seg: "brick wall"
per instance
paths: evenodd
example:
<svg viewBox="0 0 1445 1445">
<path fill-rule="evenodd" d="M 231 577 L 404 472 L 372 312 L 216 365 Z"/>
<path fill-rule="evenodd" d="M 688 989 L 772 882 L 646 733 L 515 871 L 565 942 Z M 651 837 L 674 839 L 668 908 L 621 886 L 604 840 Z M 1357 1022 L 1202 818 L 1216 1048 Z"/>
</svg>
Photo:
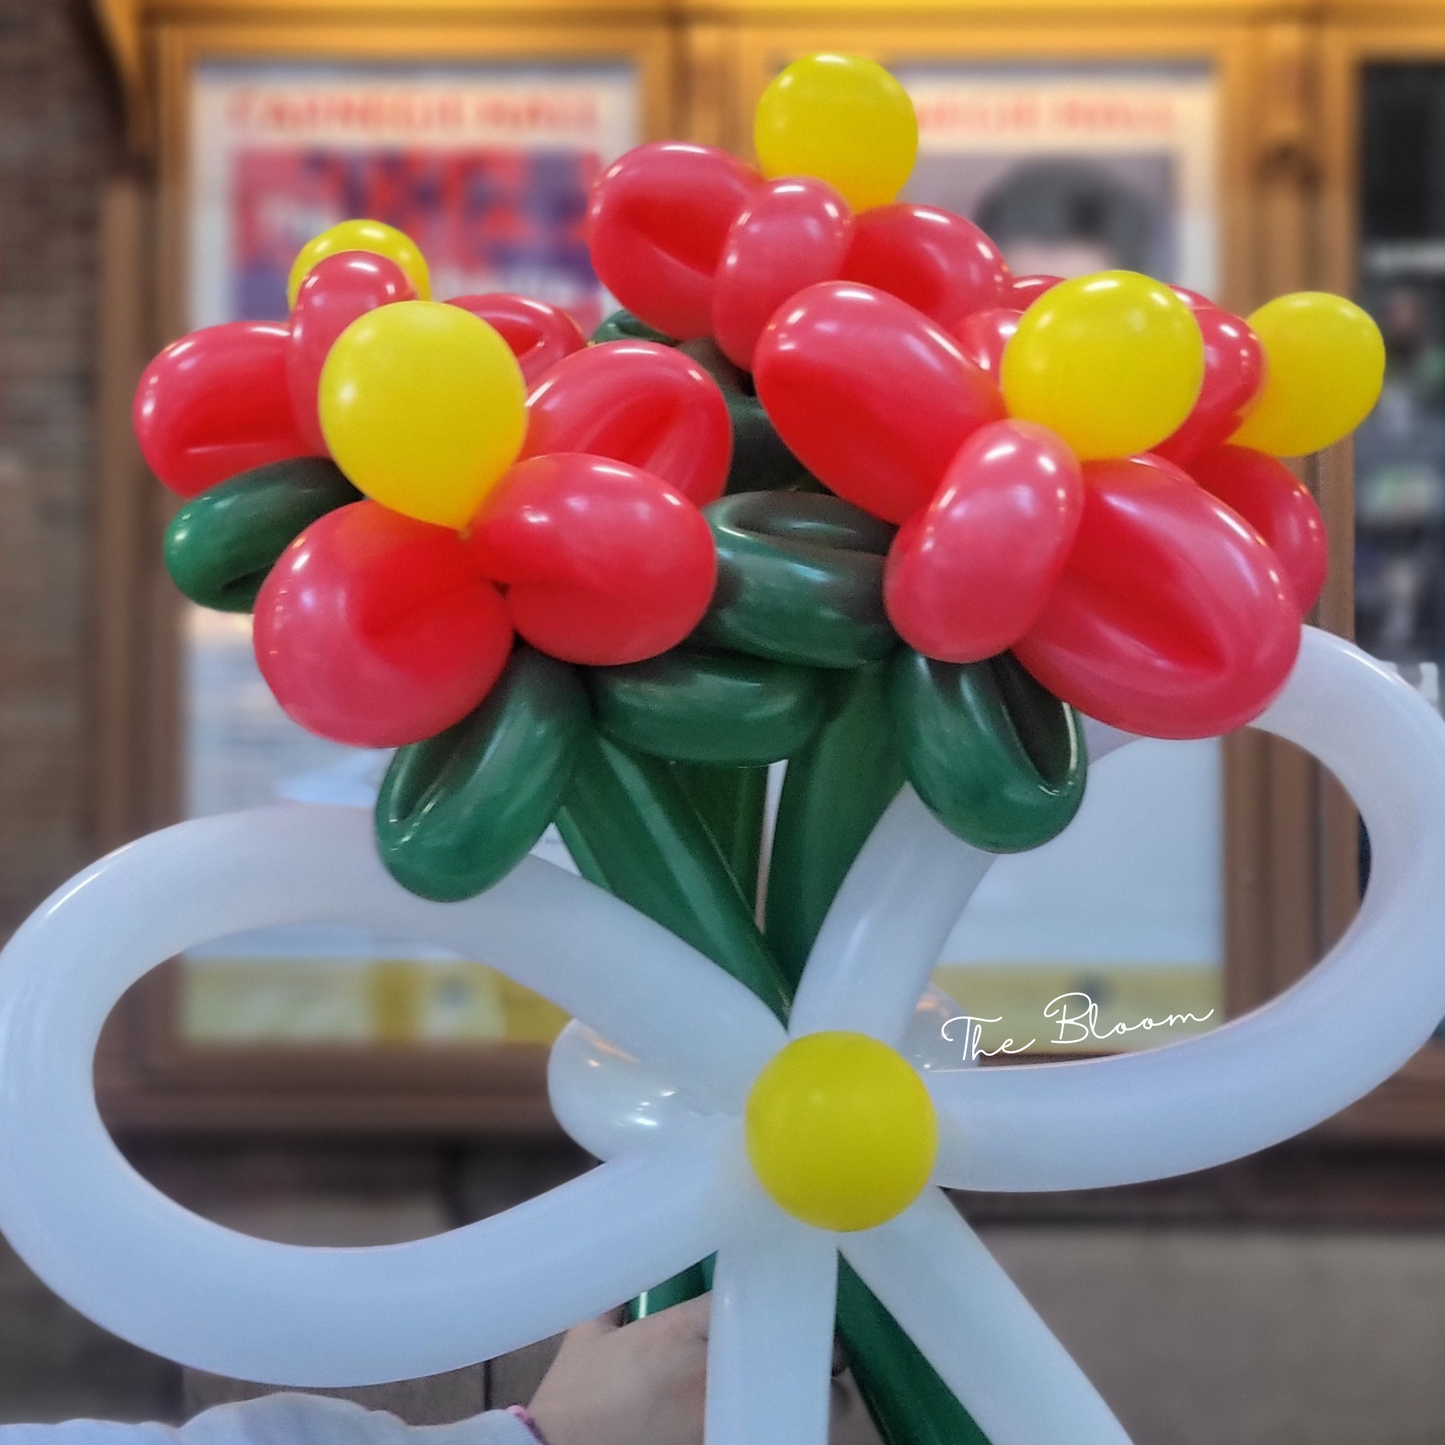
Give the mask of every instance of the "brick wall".
<svg viewBox="0 0 1445 1445">
<path fill-rule="evenodd" d="M 98 206 L 102 182 L 123 160 L 120 107 L 104 51 L 84 0 L 0 0 L 0 929 L 12 929 L 38 900 L 91 856 L 88 798 L 89 518 L 95 459 L 93 424 Z"/>
</svg>

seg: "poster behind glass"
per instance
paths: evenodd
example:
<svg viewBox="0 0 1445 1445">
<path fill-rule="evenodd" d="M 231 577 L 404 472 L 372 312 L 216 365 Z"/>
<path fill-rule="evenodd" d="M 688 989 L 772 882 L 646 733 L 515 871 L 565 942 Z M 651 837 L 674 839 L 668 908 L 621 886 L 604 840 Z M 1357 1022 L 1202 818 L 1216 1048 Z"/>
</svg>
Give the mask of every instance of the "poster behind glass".
<svg viewBox="0 0 1445 1445">
<path fill-rule="evenodd" d="M 428 255 L 435 298 L 494 291 L 515 291 L 564 306 L 588 332 L 611 307 L 589 264 L 583 228 L 588 191 L 601 169 L 640 140 L 638 78 L 629 65 L 419 66 L 214 62 L 193 72 L 190 105 L 188 324 L 195 327 L 232 320 L 285 318 L 287 276 L 294 255 L 311 236 L 342 219 L 370 216 L 406 230 Z M 563 1022 L 558 1010 L 484 966 L 358 930 L 272 929 L 218 942 L 188 954 L 181 989 L 181 1031 L 195 1043 L 349 1043 L 479 1040 L 546 1041 Z M 255 666 L 248 617 L 188 608 L 185 615 L 186 807 L 192 817 L 285 799 L 370 806 L 390 755 L 342 747 L 307 734 L 283 715 Z M 571 866 L 555 833 L 538 846 L 545 856 Z"/>
<path fill-rule="evenodd" d="M 1064 835 L 1033 853 L 1002 859 L 991 869 L 946 946 L 936 978 L 972 1016 L 994 1020 L 979 1033 L 980 1046 L 996 1050 L 1008 1040 L 1042 1054 L 1156 1046 L 1218 1024 L 1222 1014 L 1223 970 L 1222 783 L 1218 742 L 1133 744 L 1092 772 L 1081 812 Z M 944 206 L 974 220 L 998 242 L 1015 274 L 1080 275 L 1116 266 L 1141 271 L 1213 296 L 1218 294 L 1218 122 L 1216 81 L 1206 67 L 995 66 L 934 68 L 921 66 L 897 71 L 919 111 L 920 157 L 904 198 Z M 1162 1027 L 1137 1027 L 1145 1020 L 1173 1020 Z"/>
</svg>

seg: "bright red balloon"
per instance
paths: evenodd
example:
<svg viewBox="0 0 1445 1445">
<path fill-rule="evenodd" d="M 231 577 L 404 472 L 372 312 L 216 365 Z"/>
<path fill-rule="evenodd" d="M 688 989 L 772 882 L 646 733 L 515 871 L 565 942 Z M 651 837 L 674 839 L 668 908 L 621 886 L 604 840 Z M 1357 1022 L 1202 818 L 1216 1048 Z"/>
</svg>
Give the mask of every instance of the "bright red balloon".
<svg viewBox="0 0 1445 1445">
<path fill-rule="evenodd" d="M 1060 283 L 1063 278 L 1045 274 L 1032 274 L 1011 278 L 1008 289 L 1009 295 L 1003 304 L 1025 309 L 1037 298 Z"/>
<path fill-rule="evenodd" d="M 507 587 L 507 603 L 515 629 L 534 646 L 564 661 L 588 665 L 618 665 L 648 658 L 679 644 L 698 624 L 709 606 L 716 579 L 716 556 L 710 528 L 696 506 L 656 477 L 622 462 L 570 453 L 537 457 L 517 464 L 488 496 L 472 525 L 471 540 L 482 570 Z"/>
<path fill-rule="evenodd" d="M 168 488 L 189 498 L 240 472 L 272 462 L 317 451 L 298 427 L 292 413 L 287 368 L 291 330 L 286 323 L 232 322 L 195 331 L 163 350 L 143 372 L 133 402 L 133 427 L 146 463 Z"/>
<path fill-rule="evenodd" d="M 1083 511 L 1083 486 L 1080 464 L 1068 447 L 1050 430 L 1027 421 L 1009 420 L 984 425 L 964 442 L 931 503 L 902 526 L 889 551 L 884 583 L 885 606 L 895 628 L 908 645 L 932 658 L 952 662 L 977 662 L 1006 650 L 1035 624 L 1068 558 Z"/>
<path fill-rule="evenodd" d="M 1224 442 L 1236 431 L 1263 386 L 1267 367 L 1264 351 L 1256 335 L 1244 320 L 1227 312 L 1199 294 L 1177 286 L 1174 292 L 1190 306 L 1204 341 L 1205 371 L 1200 393 L 1191 414 L 1170 437 L 1153 449 L 1153 453 L 1184 467 L 1201 452 Z"/>
<path fill-rule="evenodd" d="M 1225 444 L 1194 457 L 1187 470 L 1197 483 L 1240 515 L 1269 544 L 1292 587 L 1301 615 L 1311 610 L 1322 592 L 1328 569 L 1328 543 L 1323 519 L 1314 498 L 1283 462 L 1255 449 Z"/>
<path fill-rule="evenodd" d="M 253 637 L 258 664 L 277 700 L 294 720 L 312 732 L 356 747 L 392 747 L 428 739 L 470 713 L 492 688 L 509 655 L 513 633 L 502 597 L 479 569 L 471 550 L 455 531 L 412 519 L 365 499 L 325 515 L 293 541 L 270 572 L 256 600 Z"/>
<path fill-rule="evenodd" d="M 328 454 L 317 411 L 317 391 L 322 368 L 333 343 L 354 320 L 378 306 L 417 298 L 414 286 L 400 267 L 384 256 L 368 252 L 344 252 L 324 257 L 302 281 L 291 315 L 291 335 L 287 366 L 288 386 L 295 422 L 314 453 Z"/>
<path fill-rule="evenodd" d="M 809 177 L 770 181 L 754 190 L 730 227 L 714 282 L 712 304 L 712 333 L 720 349 L 743 370 L 751 371 L 753 352 L 759 335 L 777 308 L 799 291 L 812 284 L 838 278 L 848 249 L 852 230 L 851 212 L 841 197 L 826 183 Z"/>
<path fill-rule="evenodd" d="M 528 387 L 535 385 L 547 370 L 568 355 L 582 350 L 586 345 L 586 338 L 576 321 L 562 308 L 523 296 L 507 293 L 488 293 L 452 298 L 448 303 L 469 311 L 497 330 L 516 357 Z"/>
<path fill-rule="evenodd" d="M 843 279 L 874 286 L 908 303 L 948 329 L 973 312 L 1008 305 L 1010 276 L 1001 252 L 978 226 L 948 211 L 927 206 L 901 203 L 872 208 L 855 217 L 852 243 L 841 273 Z"/>
<path fill-rule="evenodd" d="M 1275 556 L 1252 528 L 1167 461 L 1144 457 L 1087 463 L 1084 467 L 1085 495 L 1082 521 L 1070 558 L 1038 622 L 1013 649 L 1024 666 L 1053 693 L 1104 722 L 1137 734 L 1176 739 L 1215 736 L 1248 723 L 1273 699 L 1288 678 L 1300 641 L 1300 613 Z"/>
<path fill-rule="evenodd" d="M 528 398 L 528 428 L 522 458 L 565 452 L 581 452 L 622 462 L 656 476 L 700 506 L 722 494 L 731 461 L 732 433 L 728 407 L 716 383 L 695 361 L 677 349 L 644 341 L 617 341 L 590 347 L 556 364 Z"/>
<path fill-rule="evenodd" d="M 1017 329 L 1023 311 L 1009 308 L 996 308 L 971 314 L 949 329 L 965 357 L 997 383 L 999 377 L 1003 351 Z"/>
<path fill-rule="evenodd" d="M 865 285 L 838 282 L 816 285 L 798 294 L 771 322 L 756 348 L 754 379 L 758 395 L 783 442 L 814 476 L 847 500 L 885 520 L 901 523 L 928 503 L 962 443 L 977 427 L 1004 416 L 1003 400 L 995 384 L 963 356 L 952 339 L 924 315 L 891 295 Z"/>
<path fill-rule="evenodd" d="M 663 334 L 683 341 L 710 334 L 713 281 L 732 222 L 762 178 L 750 167 L 719 148 L 666 141 L 644 145 L 625 154 L 605 172 L 593 188 L 588 219 L 589 246 L 593 266 L 599 278 L 626 309 Z"/>
</svg>

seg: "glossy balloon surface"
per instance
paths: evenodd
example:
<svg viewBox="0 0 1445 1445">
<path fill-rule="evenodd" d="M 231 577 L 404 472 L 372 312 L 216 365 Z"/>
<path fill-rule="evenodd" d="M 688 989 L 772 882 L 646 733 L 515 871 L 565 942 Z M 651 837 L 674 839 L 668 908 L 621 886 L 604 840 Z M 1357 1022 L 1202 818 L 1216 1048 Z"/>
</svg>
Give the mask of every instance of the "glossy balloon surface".
<svg viewBox="0 0 1445 1445">
<path fill-rule="evenodd" d="M 532 388 L 552 366 L 565 357 L 583 349 L 587 340 L 577 322 L 561 307 L 520 295 L 498 292 L 448 298 L 448 304 L 467 310 L 493 327 L 502 337 L 515 356 L 527 387 Z"/>
<path fill-rule="evenodd" d="M 1268 361 L 1268 376 L 1256 403 L 1230 441 L 1278 456 L 1299 456 L 1323 449 L 1352 432 L 1369 413 L 1381 393 L 1386 358 L 1383 340 L 1376 322 L 1356 304 L 1343 297 L 1317 292 L 1301 292 L 1275 298 L 1247 318 L 1260 340 Z"/>
<path fill-rule="evenodd" d="M 861 1034 L 820 1031 L 791 1041 L 763 1068 L 749 1096 L 745 1117 L 747 1154 L 761 1185 L 782 1209 L 821 1229 L 843 1231 L 873 1228 L 900 1213 L 926 1185 L 937 1149 L 937 1123 L 930 1098 L 916 1070 L 895 1049 Z"/>
<path fill-rule="evenodd" d="M 850 282 L 811 286 L 780 311 L 757 345 L 754 375 L 757 392 L 782 440 L 815 476 L 845 499 L 887 521 L 901 522 L 928 502 L 962 442 L 979 426 L 1004 416 L 1003 401 L 995 384 L 965 359 L 951 338 L 919 312 L 884 292 Z"/>
<path fill-rule="evenodd" d="M 310 240 L 295 257 L 288 279 L 288 306 L 294 307 L 302 284 L 313 268 L 326 257 L 343 252 L 365 251 L 384 256 L 398 266 L 407 275 L 418 298 L 425 300 L 431 295 L 428 265 L 419 247 L 405 233 L 383 222 L 365 219 L 341 221 Z"/>
<path fill-rule="evenodd" d="M 399 750 L 388 769 L 375 807 L 378 851 L 390 873 L 413 893 L 441 901 L 454 901 L 477 895 L 506 875 L 535 844 L 553 819 L 568 781 L 577 744 L 590 725 L 586 696 L 572 669 L 528 647 L 519 647 L 478 709 L 440 735 Z"/>
<path fill-rule="evenodd" d="M 887 654 L 898 641 L 883 609 L 881 586 L 884 556 L 894 534 L 886 524 L 833 496 L 803 493 L 742 493 L 713 504 L 706 512 L 717 546 L 718 584 L 701 633 L 707 641 L 765 658 L 820 667 L 854 667 Z"/>
<path fill-rule="evenodd" d="M 1037 619 L 1063 569 L 1078 530 L 1084 502 L 1079 461 L 1053 433 L 1032 423 L 1002 420 L 979 429 L 963 444 L 929 505 L 903 525 L 890 550 L 885 579 L 885 600 L 890 620 L 905 642 L 928 657 L 953 662 L 979 662 L 1009 648 Z"/>
<path fill-rule="evenodd" d="M 455 532 L 396 514 L 368 500 L 329 513 L 310 526 L 289 546 L 263 584 L 255 605 L 254 640 L 258 663 L 277 700 L 294 720 L 313 733 L 355 746 L 381 748 L 422 741 L 457 722 L 479 704 L 500 675 L 512 645 L 505 604 Z"/>
<path fill-rule="evenodd" d="M 506 603 L 517 631 L 536 647 L 565 661 L 601 666 L 636 662 L 678 645 L 697 625 L 709 605 L 716 577 L 716 561 L 709 527 L 692 503 L 657 477 L 620 462 L 575 452 L 533 458 L 516 465 L 483 506 L 471 528 L 472 551 L 487 574 L 508 588 Z"/>
<path fill-rule="evenodd" d="M 1192 461 L 1188 471 L 1197 483 L 1236 512 L 1269 544 L 1290 584 L 1301 613 L 1311 610 L 1323 590 L 1328 570 L 1328 540 L 1319 508 L 1306 486 L 1278 459 L 1248 448 L 1228 444 L 1204 452 Z"/>
<path fill-rule="evenodd" d="M 698 363 L 677 349 L 646 341 L 617 341 L 587 348 L 555 365 L 527 400 L 528 427 L 523 458 L 563 452 L 581 452 L 622 462 L 658 477 L 700 506 L 720 496 L 729 471 L 732 443 L 728 407 L 716 383 Z"/>
<path fill-rule="evenodd" d="M 628 667 L 594 670 L 588 679 L 599 729 L 619 743 L 670 760 L 736 767 L 769 763 L 786 758 L 802 748 L 820 725 L 828 706 L 826 679 L 814 670 L 743 655 L 682 647 Z"/>
<path fill-rule="evenodd" d="M 866 210 L 855 219 L 851 243 L 840 278 L 872 286 L 896 296 L 948 330 L 972 313 L 1009 304 L 1009 273 L 1000 251 L 976 225 L 957 215 L 935 207 L 902 203 Z"/>
<path fill-rule="evenodd" d="M 802 176 L 772 181 L 754 189 L 729 230 L 714 279 L 712 299 L 712 333 L 723 352 L 737 365 L 750 372 L 755 344 L 777 308 L 799 291 L 812 284 L 835 279 L 841 274 L 854 228 L 848 206 L 828 184 Z"/>
<path fill-rule="evenodd" d="M 877 63 L 857 56 L 824 53 L 806 56 L 788 65 L 770 82 L 756 108 L 753 140 L 765 176 L 814 176 L 833 186 L 856 212 L 892 202 L 912 173 L 918 146 L 918 125 L 911 100 L 898 81 Z"/>
<path fill-rule="evenodd" d="M 753 169 L 719 148 L 667 141 L 645 145 L 628 152 L 605 172 L 593 188 L 588 220 L 590 258 L 600 280 L 626 309 L 667 337 L 684 339 L 706 335 L 711 331 L 713 281 L 733 221 L 761 179 Z"/>
<path fill-rule="evenodd" d="M 991 852 L 1016 852 L 1038 847 L 1062 831 L 1075 816 L 1084 796 L 1088 762 L 1079 717 L 1032 678 L 1009 653 L 973 664 L 938 663 L 908 648 L 895 657 L 890 680 L 893 720 L 910 781 L 921 799 L 949 830 L 972 846 Z"/>
<path fill-rule="evenodd" d="M 1058 285 L 1065 278 L 1043 274 L 1030 274 L 1013 277 L 1009 283 L 1009 297 L 1006 303 L 1024 310 L 1041 295 Z"/>
<path fill-rule="evenodd" d="M 291 329 L 284 323 L 234 322 L 195 331 L 163 350 L 143 371 L 133 402 L 133 427 L 146 463 L 168 488 L 188 498 L 238 473 L 279 460 L 313 453 L 314 449 L 293 419 L 287 373 Z"/>
<path fill-rule="evenodd" d="M 384 304 L 417 299 L 416 290 L 402 269 L 384 255 L 361 251 L 335 253 L 319 261 L 301 283 L 291 314 L 291 337 L 287 365 L 287 378 L 295 421 L 313 450 L 324 454 L 327 450 L 318 413 L 318 390 L 321 372 L 330 349 L 342 332 L 358 317 Z"/>
<path fill-rule="evenodd" d="M 484 495 L 518 455 L 526 430 L 525 389 L 520 369 L 508 345 L 492 327 L 459 307 L 416 300 L 383 307 L 354 321 L 332 347 L 323 369 L 319 394 L 322 427 L 332 456 L 359 490 L 391 509 L 426 522 L 456 528 L 465 527 Z"/>
<path fill-rule="evenodd" d="M 1246 321 L 1228 312 L 1195 293 L 1176 287 L 1174 292 L 1189 305 L 1201 332 L 1204 348 L 1204 375 L 1199 396 L 1188 417 L 1175 433 L 1153 448 L 1154 453 L 1184 467 L 1198 453 L 1226 441 L 1237 429 L 1264 385 L 1266 368 L 1263 347 Z"/>
<path fill-rule="evenodd" d="M 1101 721 L 1134 733 L 1167 738 L 1207 737 L 1230 731 L 1255 718 L 1282 687 L 1299 648 L 1301 614 L 1275 556 L 1251 527 L 1172 465 L 1159 459 L 1141 458 L 1086 465 L 1084 515 L 1071 557 L 1039 620 L 1013 651 L 1048 690 Z"/>
<path fill-rule="evenodd" d="M 950 332 L 965 357 L 996 383 L 1000 379 L 1002 358 L 1008 343 L 1016 332 L 1023 312 L 1009 307 L 1002 307 L 977 312 L 967 316 L 950 328 Z"/>
<path fill-rule="evenodd" d="M 1148 450 L 1172 434 L 1195 407 L 1204 374 L 1204 350 L 1200 330 L 1187 305 L 1166 285 L 1129 271 L 1109 271 L 1057 284 L 1030 304 L 1004 354 L 1001 377 L 1010 415 L 1047 425 L 1083 459 L 1124 457 Z"/>
<path fill-rule="evenodd" d="M 167 569 L 178 589 L 194 603 L 216 610 L 250 612 L 267 573 L 294 538 L 320 517 L 362 498 L 331 461 L 317 456 L 281 461 L 243 473 L 198 495 L 179 509 L 167 529 L 163 552 Z"/>
</svg>

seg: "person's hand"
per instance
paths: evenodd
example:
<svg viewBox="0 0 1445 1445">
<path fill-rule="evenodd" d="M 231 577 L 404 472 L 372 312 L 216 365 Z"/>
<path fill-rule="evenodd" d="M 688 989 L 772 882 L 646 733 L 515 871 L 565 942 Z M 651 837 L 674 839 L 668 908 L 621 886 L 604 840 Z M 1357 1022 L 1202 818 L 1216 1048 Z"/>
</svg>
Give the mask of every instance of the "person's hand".
<svg viewBox="0 0 1445 1445">
<path fill-rule="evenodd" d="M 706 1362 L 710 1296 L 705 1295 L 620 1327 L 610 1316 L 584 1323 L 567 1332 L 559 1352 L 528 1408 L 549 1445 L 702 1445 Z"/>
</svg>

